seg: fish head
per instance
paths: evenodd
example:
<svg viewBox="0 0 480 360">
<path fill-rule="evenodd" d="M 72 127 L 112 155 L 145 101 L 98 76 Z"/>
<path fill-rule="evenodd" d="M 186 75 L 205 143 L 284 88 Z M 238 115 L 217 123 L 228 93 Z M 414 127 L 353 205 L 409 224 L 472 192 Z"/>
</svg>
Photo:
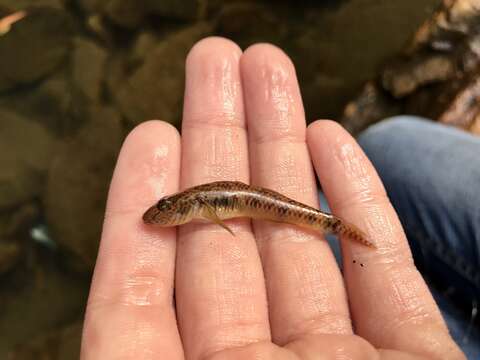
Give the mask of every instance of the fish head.
<svg viewBox="0 0 480 360">
<path fill-rule="evenodd" d="M 162 198 L 154 205 L 149 208 L 143 215 L 143 219 L 144 223 L 149 224 L 153 224 L 163 226 L 168 226 L 174 223 L 177 213 L 176 209 L 177 209 L 176 202 L 171 196 L 167 196 Z"/>
</svg>

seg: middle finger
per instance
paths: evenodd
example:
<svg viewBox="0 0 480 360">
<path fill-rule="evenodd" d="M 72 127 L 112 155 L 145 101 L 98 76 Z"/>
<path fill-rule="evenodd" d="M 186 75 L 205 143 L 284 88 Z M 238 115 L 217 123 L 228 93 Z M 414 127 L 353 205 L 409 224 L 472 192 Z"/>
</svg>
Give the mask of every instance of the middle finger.
<svg viewBox="0 0 480 360">
<path fill-rule="evenodd" d="M 268 316 L 262 269 L 249 221 L 226 221 L 236 235 L 234 237 L 216 224 L 188 224 L 180 228 L 177 250 L 176 284 L 177 312 L 183 344 L 187 359 L 205 358 L 217 351 L 269 339 Z M 227 40 L 211 37 L 196 44 L 187 58 L 184 116 L 182 130 L 182 151 L 181 184 L 183 188 L 217 180 L 236 180 L 248 182 L 249 178 L 247 144 L 242 94 L 238 65 L 241 52 L 237 46 Z"/>
</svg>

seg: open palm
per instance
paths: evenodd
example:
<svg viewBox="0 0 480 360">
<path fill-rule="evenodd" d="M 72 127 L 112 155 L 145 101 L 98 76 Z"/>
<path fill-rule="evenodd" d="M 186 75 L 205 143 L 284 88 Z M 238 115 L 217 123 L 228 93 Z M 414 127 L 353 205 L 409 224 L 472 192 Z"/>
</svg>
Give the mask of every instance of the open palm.
<svg viewBox="0 0 480 360">
<path fill-rule="evenodd" d="M 256 45 L 243 52 L 229 40 L 209 37 L 195 45 L 187 58 L 185 104 L 181 139 L 175 128 L 161 121 L 146 122 L 133 130 L 124 143 L 111 184 L 102 238 L 87 310 L 82 347 L 82 359 L 430 359 L 464 359 L 452 340 L 428 289 L 413 263 L 403 230 L 374 169 L 352 137 L 333 121 L 318 121 L 306 128 L 302 102 L 293 65 L 285 54 L 271 45 Z M 310 205 L 318 206 L 315 172 L 319 178 L 333 212 L 364 230 L 377 246 L 375 250 L 342 239 L 343 277 L 328 245 L 320 235 L 290 225 L 240 219 L 228 221 L 236 237 L 215 224 L 193 223 L 176 228 L 158 228 L 144 225 L 141 218 L 144 211 L 160 197 L 194 185 L 219 180 L 237 180 L 270 188 Z"/>
</svg>

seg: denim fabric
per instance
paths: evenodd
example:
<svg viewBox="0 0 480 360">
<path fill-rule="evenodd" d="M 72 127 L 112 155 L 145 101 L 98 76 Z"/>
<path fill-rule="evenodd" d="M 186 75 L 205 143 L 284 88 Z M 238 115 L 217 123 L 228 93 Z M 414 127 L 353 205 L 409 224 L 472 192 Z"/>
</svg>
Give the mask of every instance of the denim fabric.
<svg viewBox="0 0 480 360">
<path fill-rule="evenodd" d="M 426 278 L 447 322 L 452 335 L 470 359 L 480 359 L 480 334 L 469 313 L 474 312 L 480 296 L 480 138 L 457 129 L 432 122 L 428 120 L 409 116 L 399 116 L 381 122 L 369 128 L 359 136 L 359 142 L 379 173 L 392 203 L 398 214 L 406 232 L 417 266 Z"/>
</svg>

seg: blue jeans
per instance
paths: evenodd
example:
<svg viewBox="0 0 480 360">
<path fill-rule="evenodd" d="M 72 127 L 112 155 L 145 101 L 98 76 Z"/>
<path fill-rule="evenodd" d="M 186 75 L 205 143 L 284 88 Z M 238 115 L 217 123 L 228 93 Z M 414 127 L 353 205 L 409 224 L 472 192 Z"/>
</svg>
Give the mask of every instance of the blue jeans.
<svg viewBox="0 0 480 360">
<path fill-rule="evenodd" d="M 399 116 L 384 121 L 369 128 L 359 136 L 359 142 L 379 173 L 392 203 L 398 214 L 406 232 L 416 264 L 430 285 L 433 294 L 446 320 L 452 335 L 469 359 L 480 359 L 480 331 L 471 318 L 480 297 L 480 138 L 460 130 L 423 119 L 409 116 Z"/>
</svg>

